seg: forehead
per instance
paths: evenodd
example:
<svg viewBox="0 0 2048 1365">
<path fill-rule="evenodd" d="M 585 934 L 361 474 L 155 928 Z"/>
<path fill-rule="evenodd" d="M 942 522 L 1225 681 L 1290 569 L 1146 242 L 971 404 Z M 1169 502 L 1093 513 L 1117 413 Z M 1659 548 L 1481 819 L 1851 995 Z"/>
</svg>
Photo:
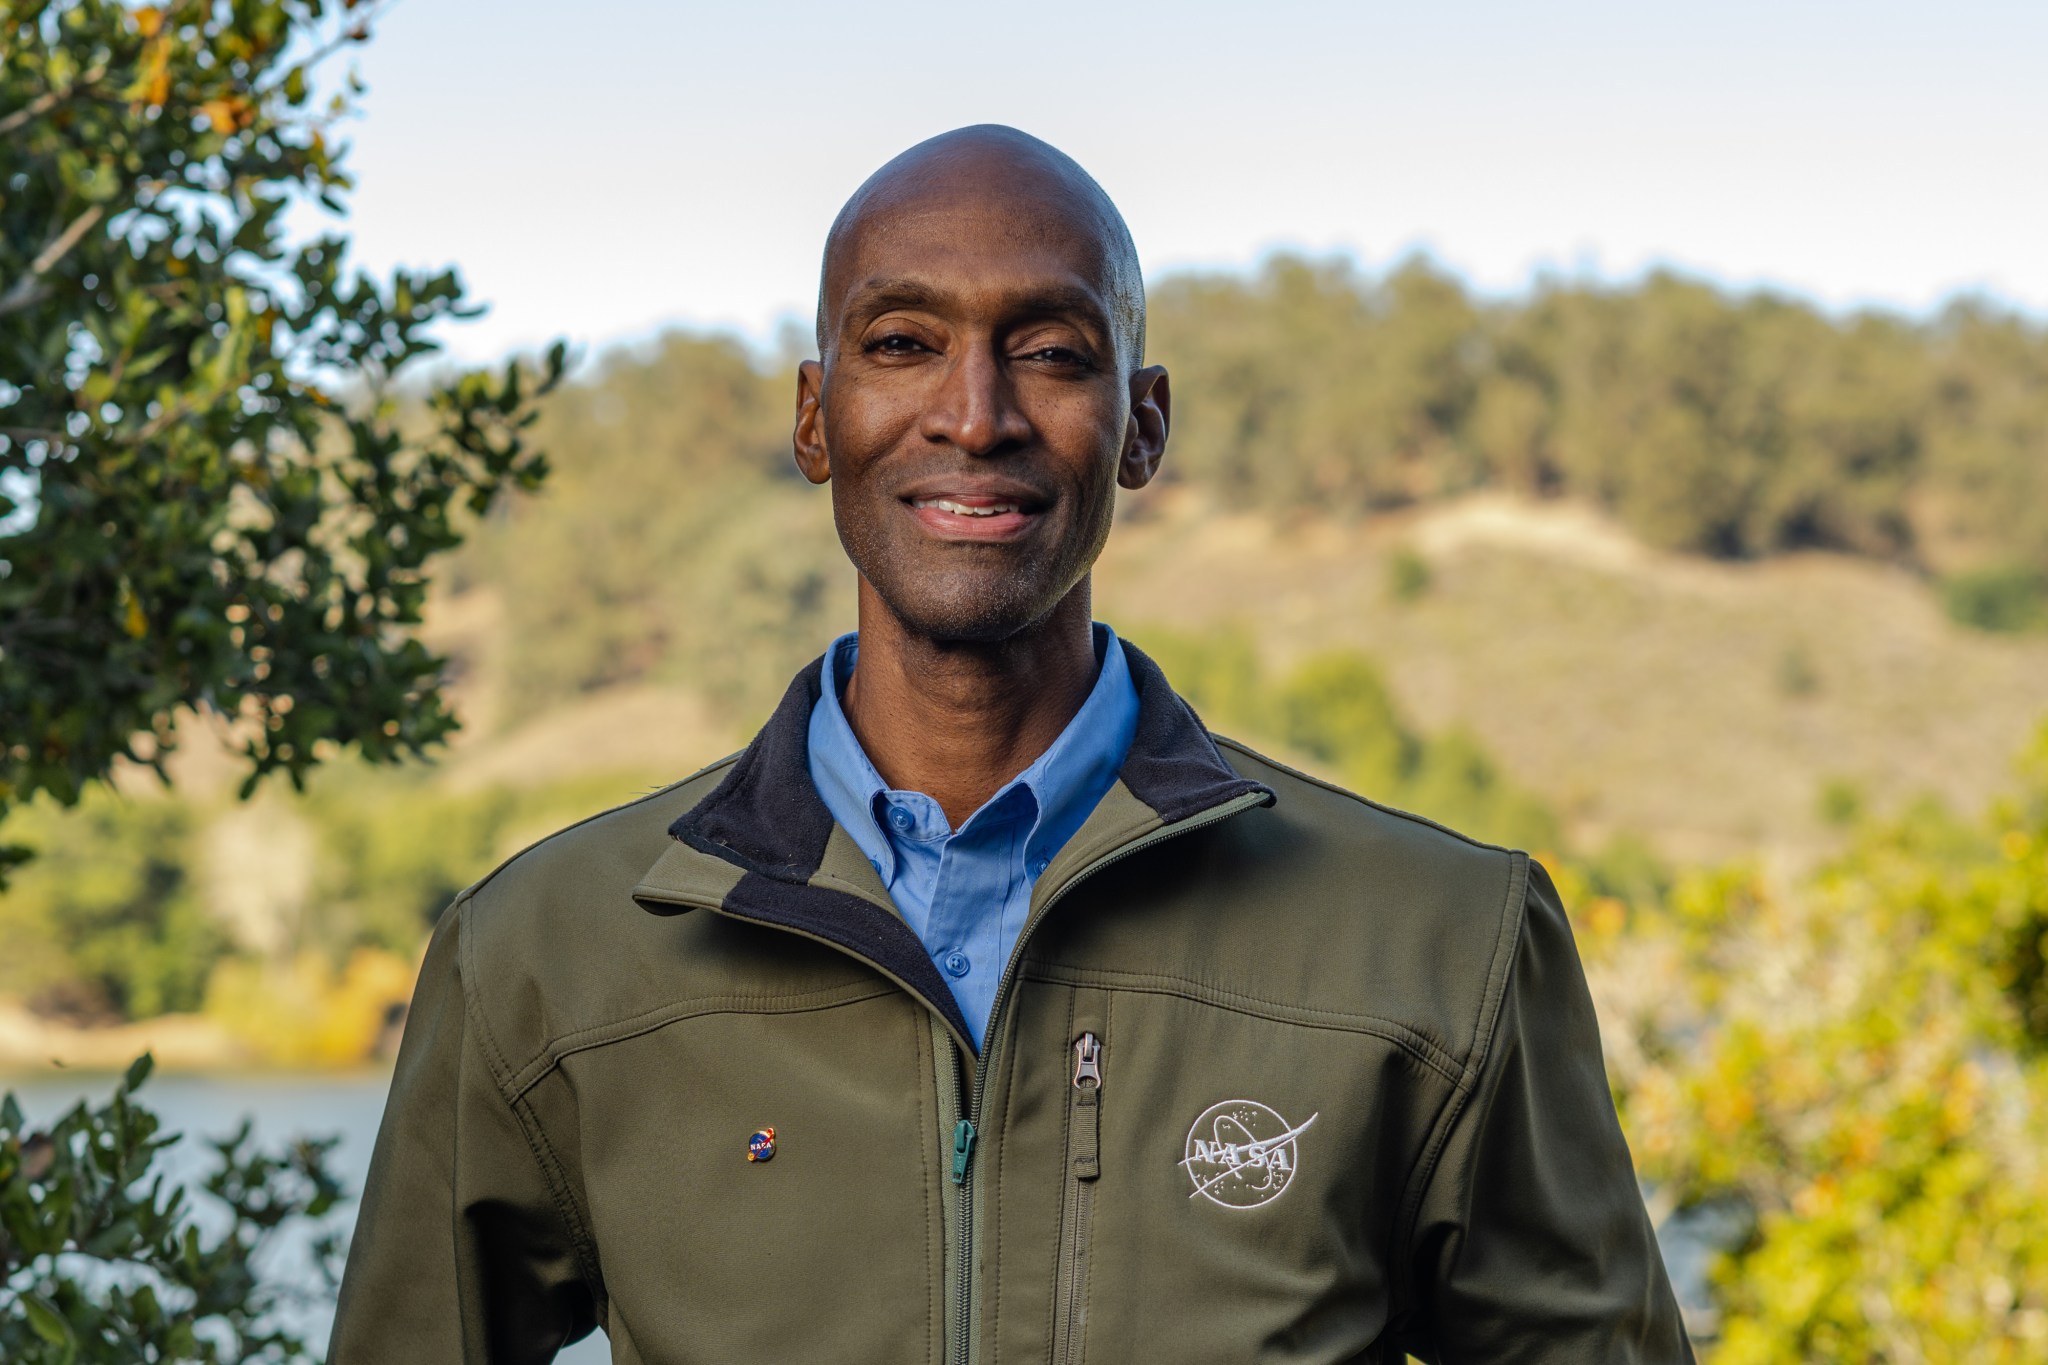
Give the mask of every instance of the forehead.
<svg viewBox="0 0 2048 1365">
<path fill-rule="evenodd" d="M 1090 300 L 1107 322 L 1116 281 L 1112 249 L 1095 208 L 1061 185 L 1033 185 L 1027 181 L 996 186 L 935 186 L 863 206 L 834 242 L 825 274 L 826 305 L 836 318 L 847 308 L 882 295 L 913 293 L 905 285 L 922 286 L 932 303 L 951 302 L 970 307 L 996 307 L 1019 297 L 1063 296 L 1078 304 Z"/>
</svg>

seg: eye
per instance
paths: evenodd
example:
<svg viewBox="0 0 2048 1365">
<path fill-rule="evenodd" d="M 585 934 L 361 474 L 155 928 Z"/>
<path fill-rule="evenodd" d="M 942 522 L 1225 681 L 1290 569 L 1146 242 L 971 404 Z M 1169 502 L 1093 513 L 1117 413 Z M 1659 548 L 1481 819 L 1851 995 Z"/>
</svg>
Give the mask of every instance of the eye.
<svg viewBox="0 0 2048 1365">
<path fill-rule="evenodd" d="M 1067 346 L 1046 346 L 1029 351 L 1021 358 L 1061 368 L 1083 370 L 1092 369 L 1092 360 L 1081 352 Z"/>
<path fill-rule="evenodd" d="M 868 340 L 863 347 L 863 351 L 868 354 L 905 355 L 928 349 L 918 339 L 907 334 L 898 332 L 885 334 Z"/>
</svg>

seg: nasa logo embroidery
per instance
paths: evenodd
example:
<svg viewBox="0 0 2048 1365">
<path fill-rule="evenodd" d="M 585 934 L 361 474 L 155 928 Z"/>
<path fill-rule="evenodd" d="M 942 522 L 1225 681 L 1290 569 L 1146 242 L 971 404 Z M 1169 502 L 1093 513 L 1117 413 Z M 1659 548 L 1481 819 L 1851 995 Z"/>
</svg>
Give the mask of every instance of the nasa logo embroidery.
<svg viewBox="0 0 2048 1365">
<path fill-rule="evenodd" d="M 1196 1119 L 1188 1134 L 1185 1157 L 1179 1163 L 1194 1185 L 1189 1199 L 1205 1198 L 1222 1207 L 1241 1210 L 1258 1207 L 1277 1199 L 1291 1183 L 1299 1168 L 1299 1138 L 1320 1115 L 1314 1114 L 1298 1125 L 1291 1125 L 1272 1108 L 1254 1101 L 1235 1099 L 1213 1104 Z"/>
<path fill-rule="evenodd" d="M 747 1147 L 747 1161 L 752 1162 L 765 1162 L 773 1158 L 776 1152 L 775 1137 L 776 1130 L 772 1127 L 766 1127 L 750 1135 Z"/>
</svg>

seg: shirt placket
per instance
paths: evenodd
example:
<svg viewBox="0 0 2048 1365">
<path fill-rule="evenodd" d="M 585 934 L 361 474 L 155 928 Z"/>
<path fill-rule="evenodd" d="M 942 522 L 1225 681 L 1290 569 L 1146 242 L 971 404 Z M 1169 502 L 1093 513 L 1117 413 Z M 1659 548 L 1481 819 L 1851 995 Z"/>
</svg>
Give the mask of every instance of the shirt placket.
<svg viewBox="0 0 2048 1365">
<path fill-rule="evenodd" d="M 980 1039 L 1004 964 L 1001 948 L 1003 926 L 1021 879 L 1018 875 L 1019 842 L 1028 823 L 1015 802 L 1002 810 L 984 812 L 995 819 L 972 821 L 946 842 L 934 888 L 924 938 L 936 962 Z"/>
</svg>

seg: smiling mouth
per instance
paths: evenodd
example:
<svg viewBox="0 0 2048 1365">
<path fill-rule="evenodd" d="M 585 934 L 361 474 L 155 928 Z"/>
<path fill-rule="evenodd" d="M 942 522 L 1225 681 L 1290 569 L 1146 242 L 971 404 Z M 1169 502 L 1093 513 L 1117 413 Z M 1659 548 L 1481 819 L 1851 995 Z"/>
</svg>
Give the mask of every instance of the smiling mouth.
<svg viewBox="0 0 2048 1365">
<path fill-rule="evenodd" d="M 1006 543 L 1025 537 L 1040 522 L 1047 505 L 1013 493 L 972 493 L 957 490 L 949 494 L 928 492 L 903 498 L 903 502 L 928 536 L 950 542 Z"/>
<path fill-rule="evenodd" d="M 981 504 L 970 504 L 946 498 L 912 499 L 911 505 L 919 510 L 932 509 L 960 516 L 975 517 L 989 517 L 1021 513 L 1023 508 L 1020 502 L 1000 502 Z"/>
</svg>

